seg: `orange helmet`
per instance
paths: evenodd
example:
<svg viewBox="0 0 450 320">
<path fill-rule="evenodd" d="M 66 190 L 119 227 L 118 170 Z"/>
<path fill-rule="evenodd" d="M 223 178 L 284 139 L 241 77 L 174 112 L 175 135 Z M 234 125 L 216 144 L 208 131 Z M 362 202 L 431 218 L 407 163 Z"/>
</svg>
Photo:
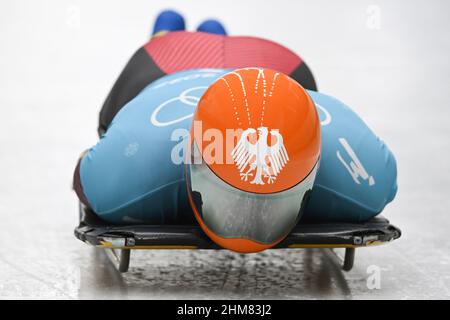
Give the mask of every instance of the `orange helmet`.
<svg viewBox="0 0 450 320">
<path fill-rule="evenodd" d="M 190 202 L 198 222 L 207 235 L 220 246 L 241 253 L 259 252 L 274 246 L 286 237 L 299 220 L 305 200 L 314 183 L 320 156 L 320 122 L 313 102 L 304 89 L 295 81 L 286 75 L 268 69 L 248 68 L 238 70 L 227 74 L 210 86 L 199 102 L 193 121 L 191 132 L 191 152 L 188 159 L 187 179 Z"/>
</svg>

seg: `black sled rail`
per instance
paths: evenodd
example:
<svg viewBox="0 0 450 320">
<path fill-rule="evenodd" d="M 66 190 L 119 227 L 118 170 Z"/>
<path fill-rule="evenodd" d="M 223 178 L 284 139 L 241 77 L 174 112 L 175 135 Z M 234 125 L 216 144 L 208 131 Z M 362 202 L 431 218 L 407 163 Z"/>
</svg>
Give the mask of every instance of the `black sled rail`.
<svg viewBox="0 0 450 320">
<path fill-rule="evenodd" d="M 110 256 L 121 272 L 127 272 L 130 259 L 130 250 L 143 249 L 186 249 L 217 250 L 222 249 L 206 236 L 199 226 L 174 226 L 140 225 L 116 226 L 108 224 L 101 220 L 89 209 L 80 204 L 80 223 L 74 232 L 76 237 L 80 240 L 91 245 L 107 249 L 111 249 Z M 343 266 L 344 271 L 350 271 L 354 264 L 355 248 L 386 244 L 401 237 L 401 230 L 391 224 L 385 217 L 377 217 L 365 223 L 302 223 L 296 226 L 292 232 L 278 245 L 273 249 L 322 248 L 346 248 Z"/>
</svg>

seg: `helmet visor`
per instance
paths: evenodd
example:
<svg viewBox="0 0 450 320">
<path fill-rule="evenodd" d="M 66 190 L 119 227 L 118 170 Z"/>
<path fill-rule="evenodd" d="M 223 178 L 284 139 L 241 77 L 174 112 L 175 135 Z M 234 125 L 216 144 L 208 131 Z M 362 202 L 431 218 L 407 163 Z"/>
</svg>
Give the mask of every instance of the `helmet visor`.
<svg viewBox="0 0 450 320">
<path fill-rule="evenodd" d="M 249 193 L 233 187 L 222 180 L 214 173 L 204 161 L 192 162 L 187 168 L 188 177 L 187 181 L 189 190 L 196 210 L 207 227 L 218 236 L 225 238 L 241 238 L 255 241 L 262 244 L 270 244 L 283 239 L 297 223 L 301 216 L 301 212 L 306 198 L 313 185 L 317 170 L 318 162 L 305 179 L 292 188 L 278 193 L 266 194 Z M 197 145 L 193 141 L 192 154 L 199 154 Z"/>
</svg>

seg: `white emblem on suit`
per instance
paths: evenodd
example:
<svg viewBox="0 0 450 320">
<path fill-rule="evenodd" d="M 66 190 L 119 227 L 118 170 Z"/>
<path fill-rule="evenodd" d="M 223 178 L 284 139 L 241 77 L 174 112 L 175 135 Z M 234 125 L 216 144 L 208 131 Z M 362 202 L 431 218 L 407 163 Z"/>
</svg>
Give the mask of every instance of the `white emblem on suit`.
<svg viewBox="0 0 450 320">
<path fill-rule="evenodd" d="M 370 187 L 376 184 L 374 177 L 369 174 L 364 167 L 354 151 L 349 144 L 345 138 L 340 138 L 339 141 L 349 155 L 351 159 L 350 164 L 347 164 L 344 160 L 339 150 L 336 153 L 338 158 L 347 170 L 356 184 L 361 184 L 359 177 L 367 181 Z"/>
</svg>

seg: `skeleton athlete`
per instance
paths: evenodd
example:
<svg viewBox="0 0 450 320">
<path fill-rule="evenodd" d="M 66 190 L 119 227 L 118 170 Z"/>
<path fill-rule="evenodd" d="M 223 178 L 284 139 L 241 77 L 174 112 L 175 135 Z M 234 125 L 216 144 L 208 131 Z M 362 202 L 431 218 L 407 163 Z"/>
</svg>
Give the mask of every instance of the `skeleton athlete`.
<svg viewBox="0 0 450 320">
<path fill-rule="evenodd" d="M 186 190 L 186 166 L 172 159 L 186 150 L 187 138 L 197 104 L 210 86 L 236 69 L 250 67 L 271 69 L 289 76 L 305 88 L 316 107 L 321 126 L 321 146 L 320 163 L 314 185 L 304 208 L 301 220 L 350 221 L 365 221 L 378 214 L 394 199 L 397 190 L 395 158 L 387 147 L 350 108 L 334 98 L 317 92 L 316 84 L 309 69 L 299 56 L 279 44 L 258 38 L 244 37 L 229 37 L 214 23 L 202 27 L 199 32 L 185 32 L 182 26 L 163 23 L 163 30 L 156 28 L 154 37 L 135 54 L 127 65 L 107 98 L 100 115 L 99 132 L 103 138 L 79 160 L 74 175 L 74 187 L 80 200 L 104 220 L 116 224 L 191 224 L 195 221 Z M 253 124 L 246 127 L 238 139 L 231 155 L 234 161 L 232 165 L 243 182 L 253 186 L 266 185 L 276 186 L 282 176 L 287 174 L 284 168 L 299 161 L 290 157 L 295 148 L 286 149 L 287 138 L 280 129 Z"/>
</svg>

